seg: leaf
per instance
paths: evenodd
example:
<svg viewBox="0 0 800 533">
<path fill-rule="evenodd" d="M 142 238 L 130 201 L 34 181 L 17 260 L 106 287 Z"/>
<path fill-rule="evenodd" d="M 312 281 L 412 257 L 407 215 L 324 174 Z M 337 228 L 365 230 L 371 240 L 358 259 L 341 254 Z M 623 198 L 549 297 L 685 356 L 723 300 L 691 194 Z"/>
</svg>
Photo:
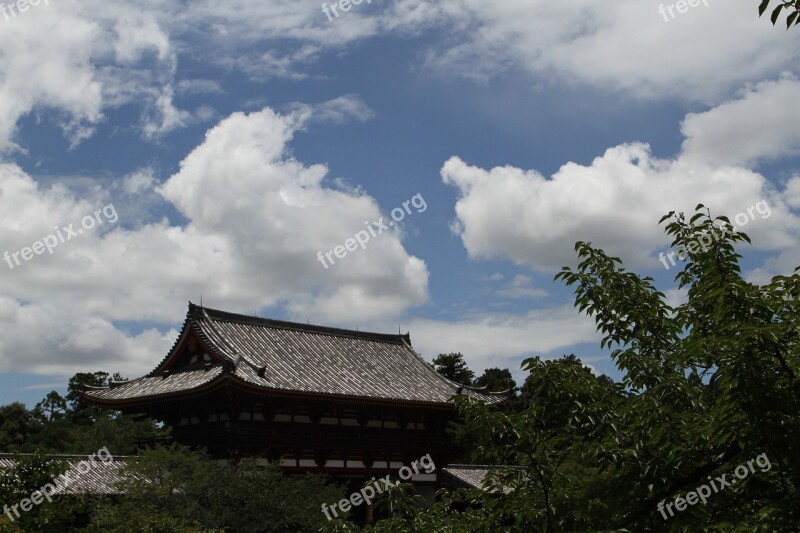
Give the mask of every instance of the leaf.
<svg viewBox="0 0 800 533">
<path fill-rule="evenodd" d="M 798 11 L 794 11 L 787 17 L 786 21 L 787 27 L 787 31 L 792 25 L 792 24 L 798 16 Z"/>
<path fill-rule="evenodd" d="M 779 16 L 781 11 L 785 6 L 785 4 L 779 4 L 774 10 L 772 13 L 771 18 L 771 22 L 772 22 L 774 26 Z"/>
<path fill-rule="evenodd" d="M 758 9 L 759 11 L 759 17 L 760 15 L 761 17 L 768 7 L 770 2 L 770 0 L 762 0 L 762 1 Z"/>
</svg>

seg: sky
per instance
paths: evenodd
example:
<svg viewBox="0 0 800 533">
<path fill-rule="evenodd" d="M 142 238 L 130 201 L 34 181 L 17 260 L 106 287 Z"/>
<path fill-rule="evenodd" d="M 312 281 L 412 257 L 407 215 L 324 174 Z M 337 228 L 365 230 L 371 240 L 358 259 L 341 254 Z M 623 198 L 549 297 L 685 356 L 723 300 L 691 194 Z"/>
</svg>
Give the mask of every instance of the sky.
<svg viewBox="0 0 800 533">
<path fill-rule="evenodd" d="M 681 266 L 661 262 L 671 242 L 657 221 L 669 211 L 692 213 L 699 202 L 732 219 L 754 242 L 740 247 L 746 279 L 761 284 L 800 265 L 800 80 L 795 72 L 800 34 L 757 17 L 758 0 L 702 0 L 680 13 L 674 4 L 645 0 L 572 1 L 526 0 L 365 0 L 357 4 L 296 0 L 173 1 L 41 0 L 36 4 L 4 2 L 0 15 L 0 405 L 19 400 L 31 406 L 53 389 L 64 392 L 68 377 L 77 372 L 119 372 L 132 379 L 152 370 L 177 339 L 189 301 L 230 312 L 367 331 L 410 333 L 413 346 L 428 361 L 440 353 L 461 352 L 476 374 L 490 367 L 509 368 L 521 385 L 520 363 L 527 357 L 557 358 L 573 352 L 597 373 L 620 377 L 591 320 L 574 309 L 573 292 L 552 278 L 564 266 L 576 266 L 575 241 L 587 241 L 622 259 L 629 270 L 652 277 L 673 305 L 686 300 L 673 278 Z"/>
</svg>

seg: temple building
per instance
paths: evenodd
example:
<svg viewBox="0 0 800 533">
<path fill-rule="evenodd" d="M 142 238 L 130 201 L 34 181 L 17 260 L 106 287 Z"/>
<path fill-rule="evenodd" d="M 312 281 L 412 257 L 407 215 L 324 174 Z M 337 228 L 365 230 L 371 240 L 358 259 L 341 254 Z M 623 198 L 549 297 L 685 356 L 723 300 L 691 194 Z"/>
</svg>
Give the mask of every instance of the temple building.
<svg viewBox="0 0 800 533">
<path fill-rule="evenodd" d="M 84 393 L 91 403 L 128 414 L 144 414 L 171 427 L 173 441 L 192 446 L 202 446 L 218 457 L 254 456 L 277 462 L 287 472 L 320 472 L 355 481 L 392 473 L 429 453 L 438 468 L 434 474 L 415 474 L 413 483 L 441 487 L 442 468 L 452 459 L 451 445 L 445 431 L 447 423 L 457 417 L 452 399 L 459 394 L 494 403 L 502 401 L 507 395 L 466 387 L 442 377 L 412 349 L 409 335 L 371 333 L 272 320 L 210 309 L 190 303 L 180 336 L 166 357 L 146 376 Z"/>
</svg>

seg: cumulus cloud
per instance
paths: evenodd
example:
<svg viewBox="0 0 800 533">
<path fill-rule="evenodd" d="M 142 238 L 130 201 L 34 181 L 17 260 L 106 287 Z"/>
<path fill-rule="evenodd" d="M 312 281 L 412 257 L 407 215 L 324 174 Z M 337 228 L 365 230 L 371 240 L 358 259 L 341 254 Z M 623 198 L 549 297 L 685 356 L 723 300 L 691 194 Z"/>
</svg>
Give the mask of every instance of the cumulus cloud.
<svg viewBox="0 0 800 533">
<path fill-rule="evenodd" d="M 800 239 L 800 220 L 795 213 L 797 198 L 795 177 L 783 191 L 778 190 L 763 176 L 748 168 L 730 163 L 794 154 L 797 144 L 792 133 L 782 140 L 770 132 L 764 136 L 775 144 L 750 139 L 743 131 L 769 130 L 758 115 L 766 108 L 787 105 L 785 94 L 796 90 L 796 81 L 788 79 L 777 82 L 761 84 L 738 100 L 726 103 L 703 114 L 690 115 L 684 123 L 684 130 L 689 134 L 682 153 L 673 159 L 659 159 L 653 156 L 647 144 L 633 143 L 610 148 L 589 165 L 567 163 L 549 178 L 534 170 L 525 170 L 509 166 L 487 170 L 469 165 L 457 156 L 448 160 L 441 169 L 443 181 L 459 189 L 454 230 L 461 238 L 470 256 L 474 258 L 504 257 L 541 271 L 550 271 L 574 262 L 573 244 L 578 240 L 589 241 L 635 266 L 654 267 L 653 252 L 667 245 L 667 238 L 657 220 L 669 211 L 694 212 L 695 203 L 702 202 L 716 215 L 736 216 L 765 199 L 771 208 L 770 217 L 758 217 L 745 228 L 757 248 L 780 251 L 781 257 L 792 257 Z M 791 130 L 789 121 L 778 119 L 777 132 Z M 730 146 L 722 144 L 723 132 L 732 132 Z M 785 266 L 785 258 L 777 261 Z"/>
<path fill-rule="evenodd" d="M 54 4 L 19 16 L 12 21 L 5 21 L 0 38 L 0 100 L 3 104 L 0 108 L 0 153 L 16 148 L 13 138 L 18 120 L 38 106 L 52 107 L 62 110 L 67 118 L 64 122 L 65 129 L 87 135 L 85 128 L 102 119 L 103 91 L 93 72 L 91 42 L 98 37 L 98 29 L 95 24 L 69 12 L 56 13 L 62 9 Z"/>
<path fill-rule="evenodd" d="M 92 135 L 96 126 L 102 121 L 106 110 L 132 103 L 143 104 L 143 135 L 149 139 L 186 125 L 189 115 L 174 106 L 172 87 L 176 63 L 176 53 L 169 35 L 171 28 L 163 24 L 163 13 L 120 2 L 62 0 L 22 14 L 3 26 L 0 36 L 0 103 L 0 153 L 17 148 L 14 138 L 19 120 L 35 109 L 51 108 L 73 147 Z"/>
<path fill-rule="evenodd" d="M 570 304 L 553 308 L 536 309 L 524 314 L 480 314 L 452 322 L 439 320 L 415 319 L 410 324 L 413 347 L 429 361 L 440 353 L 461 352 L 471 369 L 479 374 L 488 367 L 508 368 L 516 373 L 522 360 L 527 357 L 537 356 L 558 357 L 564 354 L 559 352 L 580 343 L 599 343 L 600 338 L 593 321 L 584 315 L 579 315 Z"/>
<path fill-rule="evenodd" d="M 289 155 L 288 144 L 309 117 L 302 114 L 280 115 L 268 109 L 249 114 L 234 113 L 209 130 L 204 141 L 183 159 L 179 170 L 158 188 L 164 201 L 175 207 L 188 222 L 179 226 L 164 219 L 141 225 L 124 218 L 126 204 L 151 191 L 156 180 L 151 169 L 142 169 L 126 177 L 114 191 L 95 189 L 93 197 L 80 198 L 62 185 L 42 186 L 15 165 L 0 165 L 0 205 L 6 228 L 0 238 L 0 251 L 17 251 L 108 204 L 111 199 L 119 207 L 120 221 L 82 234 L 12 269 L 1 263 L 6 272 L 0 279 L 2 299 L 0 357 L 4 368 L 38 372 L 67 372 L 107 364 L 109 353 L 124 370 L 141 372 L 167 349 L 175 332 L 161 333 L 146 324 L 172 324 L 181 319 L 186 301 L 204 296 L 205 304 L 244 312 L 281 307 L 298 319 L 335 324 L 346 308 L 348 324 L 399 315 L 410 307 L 428 301 L 426 263 L 404 251 L 401 232 L 383 234 L 326 270 L 317 260 L 317 251 L 330 249 L 363 228 L 364 220 L 376 220 L 382 216 L 376 201 L 362 191 L 327 185 L 324 165 L 305 165 Z M 144 325 L 131 333 L 116 324 L 123 322 Z"/>
<path fill-rule="evenodd" d="M 767 161 L 800 153 L 800 107 L 796 104 L 800 98 L 800 81 L 791 75 L 775 81 L 764 81 L 748 89 L 741 97 L 700 113 L 688 114 L 682 124 L 682 132 L 686 138 L 683 144 L 683 151 L 686 157 L 697 159 L 716 165 L 751 165 L 763 160 Z"/>
</svg>

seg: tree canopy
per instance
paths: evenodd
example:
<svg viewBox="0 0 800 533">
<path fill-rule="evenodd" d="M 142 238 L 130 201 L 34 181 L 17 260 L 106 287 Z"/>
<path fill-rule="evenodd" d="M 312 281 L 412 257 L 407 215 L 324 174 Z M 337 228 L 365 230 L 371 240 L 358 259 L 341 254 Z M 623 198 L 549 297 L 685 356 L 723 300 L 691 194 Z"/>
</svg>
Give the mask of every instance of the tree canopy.
<svg viewBox="0 0 800 533">
<path fill-rule="evenodd" d="M 447 354 L 439 354 L 433 361 L 434 368 L 440 374 L 455 382 L 465 385 L 471 385 L 475 376 L 474 372 L 468 368 L 467 364 L 464 360 L 463 354 L 459 353 L 449 353 Z"/>
<path fill-rule="evenodd" d="M 715 218 L 700 204 L 692 217 L 669 212 L 662 220 L 675 248 L 687 249 L 688 259 L 675 279 L 687 298 L 673 308 L 651 279 L 627 271 L 620 260 L 582 241 L 575 245 L 580 261 L 577 269 L 565 268 L 555 277 L 575 290 L 575 307 L 593 317 L 622 377 L 620 384 L 595 376 L 574 357 L 548 362 L 534 356 L 523 363 L 529 373 L 524 392 L 531 399 L 520 412 L 505 412 L 468 398 L 456 399 L 469 433 L 480 435 L 471 454 L 477 464 L 507 465 L 485 480 L 483 490 L 462 490 L 446 495 L 431 509 L 375 527 L 375 531 L 468 530 L 548 531 L 791 531 L 800 521 L 800 380 L 800 274 L 777 276 L 763 286 L 744 280 L 735 246 L 750 242 L 746 234 L 735 231 L 726 217 Z M 694 245 L 709 238 L 713 241 L 707 248 Z"/>
</svg>

